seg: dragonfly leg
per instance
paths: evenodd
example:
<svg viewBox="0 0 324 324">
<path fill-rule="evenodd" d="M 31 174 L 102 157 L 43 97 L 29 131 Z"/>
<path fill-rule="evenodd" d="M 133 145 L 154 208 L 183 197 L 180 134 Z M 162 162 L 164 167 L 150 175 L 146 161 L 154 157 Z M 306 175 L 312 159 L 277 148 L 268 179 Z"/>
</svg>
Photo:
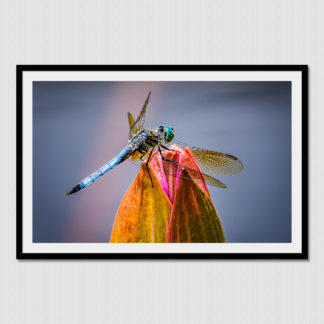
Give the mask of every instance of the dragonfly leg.
<svg viewBox="0 0 324 324">
<path fill-rule="evenodd" d="M 165 158 L 163 155 L 161 150 L 159 146 L 158 145 L 158 149 L 161 156 L 162 160 L 167 162 L 171 162 L 175 164 L 178 164 L 179 166 L 179 163 L 170 159 Z"/>
<path fill-rule="evenodd" d="M 160 148 L 160 146 L 158 146 L 158 149 L 161 156 L 162 160 L 166 161 L 170 161 L 168 160 L 164 157 Z M 163 147 L 162 144 L 161 146 Z"/>
<path fill-rule="evenodd" d="M 151 181 L 152 186 L 153 188 L 153 181 L 150 174 L 149 170 L 148 165 L 149 162 L 151 157 L 154 150 L 154 147 L 153 147 L 150 152 L 149 156 L 146 163 L 146 168 Z"/>
<path fill-rule="evenodd" d="M 170 149 L 162 144 L 159 145 L 164 149 L 168 151 L 175 151 L 177 150 Z"/>
<path fill-rule="evenodd" d="M 139 159 L 142 161 L 144 161 L 143 158 L 146 154 L 145 152 Z"/>
</svg>

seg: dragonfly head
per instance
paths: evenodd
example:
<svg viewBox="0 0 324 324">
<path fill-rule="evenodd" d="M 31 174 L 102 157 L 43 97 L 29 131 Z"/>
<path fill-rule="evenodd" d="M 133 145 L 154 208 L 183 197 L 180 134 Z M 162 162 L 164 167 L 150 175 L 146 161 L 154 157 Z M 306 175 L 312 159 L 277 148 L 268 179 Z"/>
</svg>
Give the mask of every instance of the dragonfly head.
<svg viewBox="0 0 324 324">
<path fill-rule="evenodd" d="M 175 135 L 175 130 L 171 127 L 167 125 L 163 125 L 158 128 L 158 132 L 161 134 L 162 140 L 163 142 L 168 143 L 172 141 Z"/>
</svg>

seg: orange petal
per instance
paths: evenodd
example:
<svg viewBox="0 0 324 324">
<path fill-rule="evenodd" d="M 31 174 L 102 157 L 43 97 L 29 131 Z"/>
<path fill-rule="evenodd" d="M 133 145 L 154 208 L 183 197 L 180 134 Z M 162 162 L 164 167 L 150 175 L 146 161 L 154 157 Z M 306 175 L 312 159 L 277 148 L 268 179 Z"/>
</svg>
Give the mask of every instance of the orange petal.
<svg viewBox="0 0 324 324">
<path fill-rule="evenodd" d="M 150 168 L 150 172 L 153 183 L 153 187 L 146 169 L 146 164 L 143 163 L 140 171 L 124 196 L 116 215 L 110 240 L 111 243 L 159 243 L 166 242 L 166 236 L 168 225 L 169 217 L 171 213 L 171 204 L 159 182 L 155 174 Z"/>
<path fill-rule="evenodd" d="M 207 186 L 203 177 L 197 178 L 195 172 L 194 181 L 189 181 L 180 177 L 176 189 L 176 195 L 174 201 L 169 223 L 169 227 L 167 237 L 167 242 L 181 242 L 185 243 L 202 242 L 225 242 L 225 238 L 222 226 L 219 218 L 210 196 Z M 180 163 L 193 169 L 200 171 L 189 149 L 185 149 L 182 153 Z M 193 172 L 184 170 L 186 177 Z"/>
<path fill-rule="evenodd" d="M 170 218 L 169 228 L 167 236 L 167 242 L 172 243 L 184 243 L 225 242 L 225 237 L 221 223 L 215 208 L 210 198 L 200 187 L 196 182 L 180 179 L 178 183 L 176 195 Z"/>
</svg>

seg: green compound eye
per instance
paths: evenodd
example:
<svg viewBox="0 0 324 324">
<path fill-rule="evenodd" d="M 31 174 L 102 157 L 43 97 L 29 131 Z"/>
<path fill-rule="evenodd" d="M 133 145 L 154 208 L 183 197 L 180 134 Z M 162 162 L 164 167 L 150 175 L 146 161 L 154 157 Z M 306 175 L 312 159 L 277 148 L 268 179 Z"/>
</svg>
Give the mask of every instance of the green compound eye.
<svg viewBox="0 0 324 324">
<path fill-rule="evenodd" d="M 173 140 L 175 133 L 173 129 L 173 128 L 170 127 L 166 125 L 162 125 L 165 127 L 164 140 L 165 142 L 169 142 Z"/>
</svg>

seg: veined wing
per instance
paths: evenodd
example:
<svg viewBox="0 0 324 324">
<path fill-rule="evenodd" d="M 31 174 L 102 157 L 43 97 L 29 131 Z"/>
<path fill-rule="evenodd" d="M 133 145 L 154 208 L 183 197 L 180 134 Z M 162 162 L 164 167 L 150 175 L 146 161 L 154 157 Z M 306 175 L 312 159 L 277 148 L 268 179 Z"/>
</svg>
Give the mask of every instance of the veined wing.
<svg viewBox="0 0 324 324">
<path fill-rule="evenodd" d="M 191 181 L 200 181 L 205 180 L 206 184 L 217 187 L 222 188 L 228 188 L 225 184 L 213 177 L 209 175 L 179 163 L 173 160 L 168 159 L 163 161 L 163 167 L 164 171 L 167 176 L 177 176 L 179 171 L 180 172 L 179 176 L 186 180 Z M 139 160 L 128 160 L 139 166 L 148 158 L 149 153 L 143 157 L 142 160 L 138 159 Z M 161 156 L 156 149 L 152 156 L 149 163 L 152 163 L 154 159 L 162 160 Z"/>
<path fill-rule="evenodd" d="M 135 122 L 133 117 L 131 113 L 130 112 L 126 113 L 128 114 L 128 119 L 130 130 L 132 128 Z"/>
<path fill-rule="evenodd" d="M 199 181 L 205 180 L 206 184 L 217 187 L 222 188 L 227 188 L 227 186 L 223 183 L 217 179 L 209 175 L 181 164 L 175 161 L 171 160 L 170 160 L 163 161 L 163 166 L 165 174 L 169 176 L 174 176 L 178 173 L 173 171 L 176 170 L 180 173 L 180 177 L 187 180 L 192 181 L 198 180 Z M 156 155 L 155 159 L 156 158 L 161 158 Z"/>
<path fill-rule="evenodd" d="M 128 120 L 130 128 L 129 132 L 129 136 L 130 138 L 143 128 L 143 125 L 145 120 L 146 108 L 151 94 L 151 90 L 148 95 L 140 113 L 138 117 L 135 122 L 133 116 L 128 111 Z"/>
<path fill-rule="evenodd" d="M 235 157 L 229 154 L 208 150 L 203 149 L 196 147 L 187 145 L 184 143 L 175 140 L 171 142 L 179 146 L 184 149 L 187 147 L 190 149 L 194 156 L 194 157 L 203 173 L 228 175 L 240 173 L 243 169 L 243 165 L 241 161 Z"/>
</svg>

